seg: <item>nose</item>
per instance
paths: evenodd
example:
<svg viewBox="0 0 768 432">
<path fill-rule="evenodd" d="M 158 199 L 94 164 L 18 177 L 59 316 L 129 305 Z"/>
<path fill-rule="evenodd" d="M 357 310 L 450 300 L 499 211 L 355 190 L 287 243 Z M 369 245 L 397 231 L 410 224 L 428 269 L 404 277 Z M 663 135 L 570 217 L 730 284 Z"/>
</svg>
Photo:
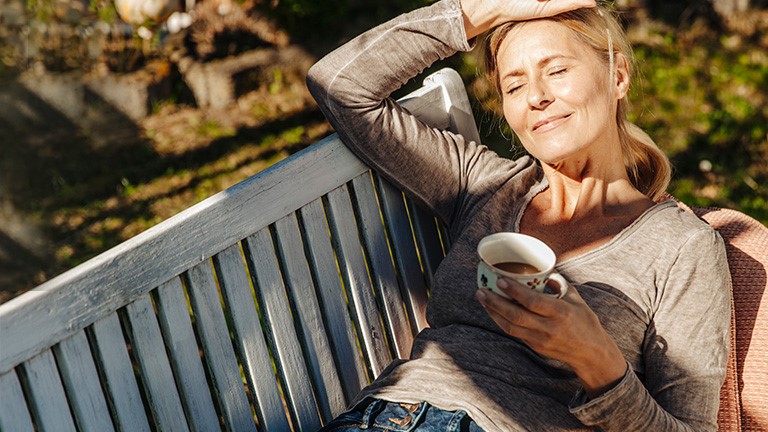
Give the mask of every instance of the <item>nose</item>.
<svg viewBox="0 0 768 432">
<path fill-rule="evenodd" d="M 540 110 L 545 108 L 554 101 L 547 85 L 539 80 L 535 82 L 529 82 L 528 88 L 527 101 L 531 109 Z"/>
</svg>

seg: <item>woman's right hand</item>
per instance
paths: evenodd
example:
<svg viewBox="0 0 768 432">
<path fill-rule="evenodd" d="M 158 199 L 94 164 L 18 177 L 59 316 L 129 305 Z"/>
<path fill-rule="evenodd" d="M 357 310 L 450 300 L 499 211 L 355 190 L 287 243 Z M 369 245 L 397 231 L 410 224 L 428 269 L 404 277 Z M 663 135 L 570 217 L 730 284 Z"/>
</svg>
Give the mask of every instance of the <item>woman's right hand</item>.
<svg viewBox="0 0 768 432">
<path fill-rule="evenodd" d="M 581 8 L 596 6 L 596 0 L 460 0 L 462 10 L 464 17 L 464 22 L 467 38 L 471 39 L 478 35 L 495 27 L 510 21 L 521 21 L 552 16 L 565 12 Z"/>
<path fill-rule="evenodd" d="M 628 366 L 623 354 L 614 340 L 602 326 L 598 317 L 581 297 L 577 290 L 571 287 L 562 298 L 541 294 L 511 279 L 501 278 L 496 285 L 509 297 L 507 299 L 489 290 L 482 289 L 477 291 L 477 298 L 490 316 L 505 333 L 520 340 L 533 350 L 542 355 L 568 364 L 580 379 L 588 397 L 592 398 L 596 397 L 614 386 L 625 376 Z"/>
</svg>

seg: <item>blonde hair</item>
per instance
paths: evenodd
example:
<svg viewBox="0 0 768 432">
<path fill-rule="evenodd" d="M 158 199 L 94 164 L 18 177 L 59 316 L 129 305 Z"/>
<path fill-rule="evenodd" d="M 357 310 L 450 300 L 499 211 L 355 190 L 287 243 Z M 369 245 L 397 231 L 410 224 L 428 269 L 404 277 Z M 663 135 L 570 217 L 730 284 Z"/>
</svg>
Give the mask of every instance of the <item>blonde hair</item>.
<svg viewBox="0 0 768 432">
<path fill-rule="evenodd" d="M 634 187 L 653 200 L 660 199 L 668 186 L 671 176 L 671 165 L 666 155 L 645 132 L 627 119 L 628 102 L 626 96 L 618 102 L 616 118 L 624 163 L 627 174 Z M 614 60 L 617 53 L 621 54 L 628 60 L 630 77 L 634 71 L 634 58 L 631 46 L 626 35 L 617 19 L 611 12 L 599 6 L 595 8 L 584 8 L 554 16 L 546 19 L 563 24 L 568 28 L 582 41 L 592 48 L 610 69 L 610 78 L 614 78 Z M 485 49 L 486 72 L 489 80 L 501 95 L 497 58 L 500 46 L 511 30 L 522 22 L 510 22 L 496 28 L 487 35 Z"/>
</svg>

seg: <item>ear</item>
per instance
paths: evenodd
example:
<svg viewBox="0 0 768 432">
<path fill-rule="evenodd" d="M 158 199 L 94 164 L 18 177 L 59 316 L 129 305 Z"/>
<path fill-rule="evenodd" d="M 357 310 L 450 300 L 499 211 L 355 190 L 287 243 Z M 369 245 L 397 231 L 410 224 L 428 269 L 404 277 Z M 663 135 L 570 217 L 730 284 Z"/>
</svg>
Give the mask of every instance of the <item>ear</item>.
<svg viewBox="0 0 768 432">
<path fill-rule="evenodd" d="M 614 60 L 614 66 L 615 70 L 614 77 L 614 83 L 613 83 L 616 99 L 619 100 L 625 97 L 629 89 L 631 79 L 630 75 L 628 62 L 625 56 L 620 53 L 616 53 Z"/>
</svg>

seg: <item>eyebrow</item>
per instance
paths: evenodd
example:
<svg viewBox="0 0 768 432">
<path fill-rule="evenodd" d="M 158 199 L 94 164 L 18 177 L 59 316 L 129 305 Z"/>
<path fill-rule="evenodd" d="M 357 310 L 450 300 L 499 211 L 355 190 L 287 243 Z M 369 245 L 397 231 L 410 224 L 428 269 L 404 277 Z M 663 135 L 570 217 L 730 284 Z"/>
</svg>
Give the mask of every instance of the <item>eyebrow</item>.
<svg viewBox="0 0 768 432">
<path fill-rule="evenodd" d="M 550 63 L 554 60 L 563 58 L 564 59 L 569 59 L 574 60 L 577 58 L 575 57 L 563 54 L 553 54 L 544 57 L 536 63 L 538 67 L 542 67 Z M 501 77 L 501 80 L 511 77 L 516 77 L 524 75 L 522 69 L 515 69 Z"/>
</svg>

